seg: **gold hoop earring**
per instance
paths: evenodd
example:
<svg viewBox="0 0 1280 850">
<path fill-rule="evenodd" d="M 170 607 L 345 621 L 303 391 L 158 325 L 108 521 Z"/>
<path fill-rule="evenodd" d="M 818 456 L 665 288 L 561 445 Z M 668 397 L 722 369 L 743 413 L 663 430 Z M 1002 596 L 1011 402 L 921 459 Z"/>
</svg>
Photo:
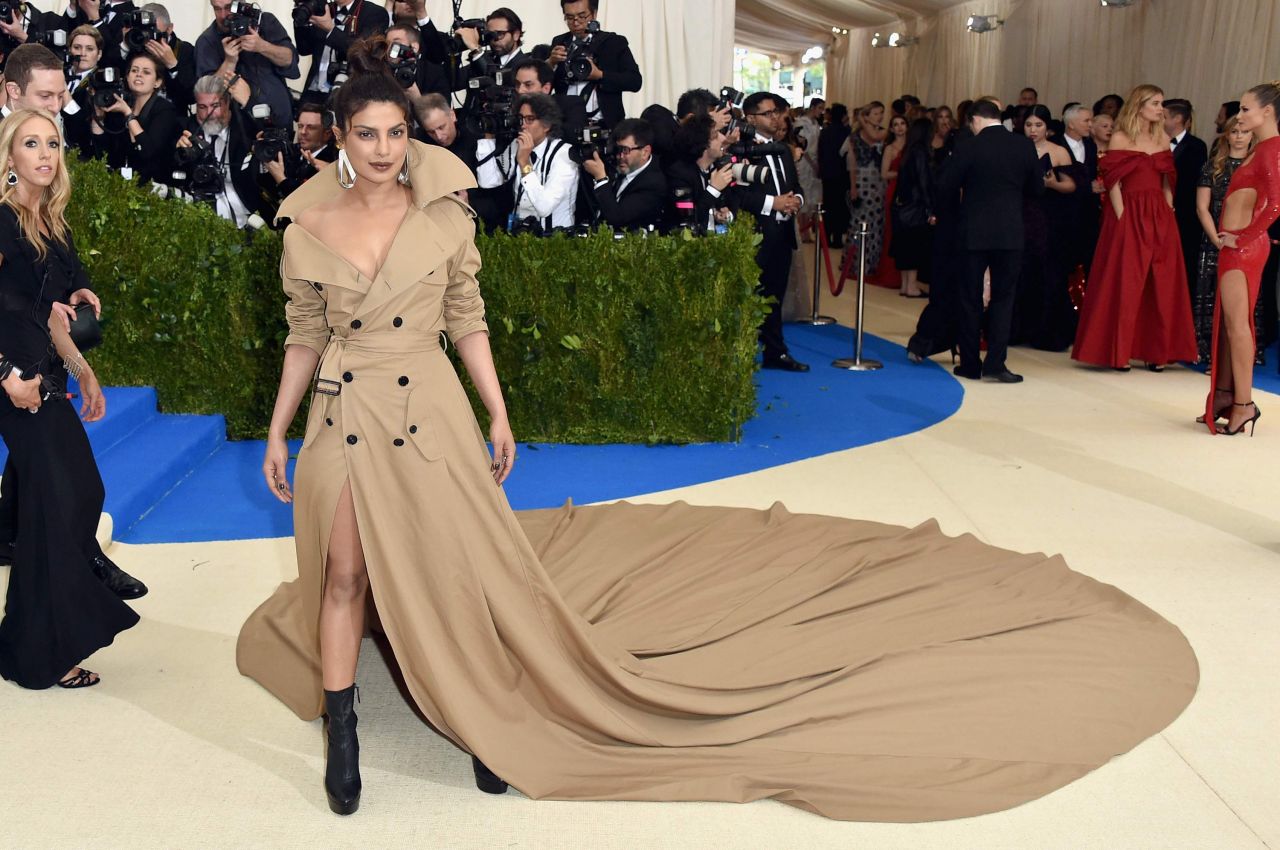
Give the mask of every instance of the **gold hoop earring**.
<svg viewBox="0 0 1280 850">
<path fill-rule="evenodd" d="M 345 149 L 340 149 L 337 162 L 337 179 L 340 186 L 344 189 L 348 190 L 354 187 L 357 179 L 357 175 L 350 161 Z"/>
</svg>

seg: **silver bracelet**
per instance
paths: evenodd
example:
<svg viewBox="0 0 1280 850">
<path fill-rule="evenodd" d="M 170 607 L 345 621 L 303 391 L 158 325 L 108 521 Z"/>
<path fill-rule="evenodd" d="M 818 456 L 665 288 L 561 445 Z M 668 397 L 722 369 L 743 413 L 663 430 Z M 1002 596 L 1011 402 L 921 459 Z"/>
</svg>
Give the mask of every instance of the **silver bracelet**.
<svg viewBox="0 0 1280 850">
<path fill-rule="evenodd" d="M 87 364 L 82 357 L 78 357 L 71 360 L 63 362 L 69 375 L 78 380 L 79 380 Z"/>
</svg>

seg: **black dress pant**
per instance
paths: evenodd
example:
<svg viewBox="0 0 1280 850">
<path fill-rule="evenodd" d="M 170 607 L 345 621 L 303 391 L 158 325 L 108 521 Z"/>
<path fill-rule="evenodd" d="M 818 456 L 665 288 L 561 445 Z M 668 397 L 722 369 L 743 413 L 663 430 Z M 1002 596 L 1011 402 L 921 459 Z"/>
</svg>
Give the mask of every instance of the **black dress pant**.
<svg viewBox="0 0 1280 850">
<path fill-rule="evenodd" d="M 775 299 L 759 330 L 759 339 L 764 349 L 763 357 L 766 362 L 775 360 L 788 353 L 782 330 L 782 305 L 788 285 L 794 249 L 794 224 L 789 220 L 785 222 L 767 221 L 761 223 L 762 240 L 755 258 L 761 272 L 757 291 L 761 294 Z"/>
<path fill-rule="evenodd" d="M 961 370 L 971 375 L 1000 373 L 1005 370 L 1015 295 L 1023 257 L 1023 250 L 971 250 L 963 252 L 963 277 L 959 289 L 960 317 L 958 335 Z M 984 274 L 989 267 L 991 274 L 991 298 L 986 312 L 987 350 L 985 362 L 980 361 L 980 331 L 983 325 L 983 302 Z"/>
</svg>

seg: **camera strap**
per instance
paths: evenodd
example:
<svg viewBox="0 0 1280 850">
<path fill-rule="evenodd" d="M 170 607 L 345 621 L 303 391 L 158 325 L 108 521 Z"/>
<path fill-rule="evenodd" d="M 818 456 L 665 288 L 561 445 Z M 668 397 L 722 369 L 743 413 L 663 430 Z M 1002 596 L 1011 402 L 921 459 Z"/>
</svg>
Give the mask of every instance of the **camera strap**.
<svg viewBox="0 0 1280 850">
<path fill-rule="evenodd" d="M 541 157 L 536 169 L 539 175 L 541 183 L 544 187 L 549 179 L 551 169 L 556 157 L 568 143 L 557 139 L 548 144 L 546 154 Z M 522 177 L 517 182 L 517 187 L 515 199 L 515 210 L 518 214 L 519 207 L 526 192 Z M 543 220 L 543 226 L 546 231 L 552 230 L 554 211 Z"/>
</svg>

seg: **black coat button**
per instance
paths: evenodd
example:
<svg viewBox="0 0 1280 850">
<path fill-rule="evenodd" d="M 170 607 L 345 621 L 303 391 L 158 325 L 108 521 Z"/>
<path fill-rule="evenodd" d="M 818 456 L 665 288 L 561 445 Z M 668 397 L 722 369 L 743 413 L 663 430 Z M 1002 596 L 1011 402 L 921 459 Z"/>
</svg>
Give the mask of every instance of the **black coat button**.
<svg viewBox="0 0 1280 850">
<path fill-rule="evenodd" d="M 411 425 L 408 430 L 412 434 L 416 434 L 418 429 L 416 425 Z"/>
<path fill-rule="evenodd" d="M 399 385 L 403 387 L 409 385 L 409 380 L 407 376 L 401 376 L 398 380 Z"/>
<path fill-rule="evenodd" d="M 355 446 L 358 442 L 358 437 L 353 434 L 347 436 L 347 444 Z"/>
<path fill-rule="evenodd" d="M 394 446 L 400 447 L 404 445 L 405 441 L 400 438 L 398 438 L 393 441 Z"/>
<path fill-rule="evenodd" d="M 349 371 L 344 373 L 342 377 L 344 382 L 349 383 L 353 381 L 353 374 Z"/>
<path fill-rule="evenodd" d="M 362 320 L 355 320 L 351 322 L 351 330 L 359 330 L 362 326 Z"/>
<path fill-rule="evenodd" d="M 313 285 L 316 291 L 322 291 L 323 289 L 322 285 L 318 283 L 313 283 Z"/>
<path fill-rule="evenodd" d="M 328 426 L 332 426 L 334 421 L 330 418 L 326 418 L 326 425 Z"/>
<path fill-rule="evenodd" d="M 401 327 L 403 324 L 403 319 L 397 316 L 393 320 L 393 326 L 397 328 Z"/>
</svg>

